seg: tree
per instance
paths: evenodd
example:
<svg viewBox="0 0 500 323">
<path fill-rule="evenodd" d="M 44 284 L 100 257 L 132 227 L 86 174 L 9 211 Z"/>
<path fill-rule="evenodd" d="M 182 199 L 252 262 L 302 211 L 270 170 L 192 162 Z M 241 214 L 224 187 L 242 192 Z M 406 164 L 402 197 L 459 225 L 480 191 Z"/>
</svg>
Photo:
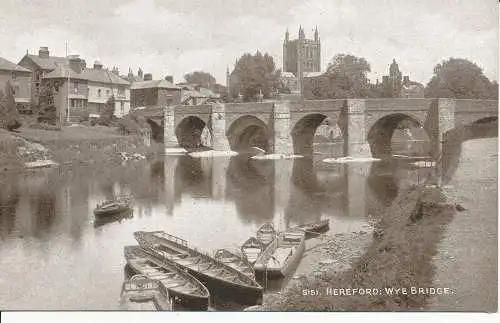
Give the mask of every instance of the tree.
<svg viewBox="0 0 500 323">
<path fill-rule="evenodd" d="M 54 103 L 53 94 L 54 96 L 54 91 L 53 84 L 47 82 L 43 82 L 40 90 L 38 106 L 36 113 L 37 113 L 37 122 L 42 123 L 47 123 L 52 125 L 56 125 L 59 118 L 57 114 L 57 109 Z"/>
<path fill-rule="evenodd" d="M 104 108 L 100 115 L 100 124 L 108 126 L 111 122 L 115 112 L 115 100 L 113 94 L 106 102 L 104 106 Z"/>
<path fill-rule="evenodd" d="M 263 98 L 268 98 L 279 88 L 280 70 L 276 70 L 274 61 L 272 57 L 266 53 L 263 56 L 258 50 L 255 55 L 246 52 L 236 63 L 231 78 L 231 91 L 230 96 L 234 98 L 241 94 L 243 97 L 244 101 L 254 101 L 262 92 Z"/>
<path fill-rule="evenodd" d="M 434 69 L 434 74 L 425 89 L 425 97 L 430 97 L 435 98 L 439 97 L 444 98 L 469 99 L 498 99 L 498 86 L 496 82 L 492 82 L 483 74 L 483 70 L 476 64 L 465 59 L 457 58 L 451 58 L 436 65 Z"/>
<path fill-rule="evenodd" d="M 197 84 L 209 89 L 212 89 L 212 86 L 216 84 L 216 79 L 211 74 L 201 71 L 195 71 L 185 75 L 184 78 L 188 83 Z"/>
<path fill-rule="evenodd" d="M 19 116 L 17 111 L 15 99 L 14 90 L 9 80 L 5 87 L 5 94 L 0 95 L 0 113 L 1 127 L 10 131 L 12 131 L 22 126 L 19 120 Z"/>
<path fill-rule="evenodd" d="M 370 65 L 366 59 L 347 54 L 337 54 L 332 59 L 328 66 L 326 74 L 313 78 L 316 80 L 305 79 L 304 84 L 304 94 L 306 98 L 315 98 L 319 99 L 330 98 L 360 98 L 369 96 L 371 90 L 371 86 L 367 77 L 367 73 L 371 71 Z"/>
</svg>

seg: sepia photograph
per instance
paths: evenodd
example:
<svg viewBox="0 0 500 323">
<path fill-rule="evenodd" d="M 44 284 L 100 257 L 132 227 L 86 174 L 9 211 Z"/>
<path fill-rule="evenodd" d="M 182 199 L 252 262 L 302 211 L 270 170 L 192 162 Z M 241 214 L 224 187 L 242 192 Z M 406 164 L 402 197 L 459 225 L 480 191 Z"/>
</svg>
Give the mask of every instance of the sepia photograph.
<svg viewBox="0 0 500 323">
<path fill-rule="evenodd" d="M 0 0 L 0 311 L 233 312 L 328 312 L 332 319 L 341 312 L 453 312 L 496 313 L 498 309 L 498 128 L 499 2 L 492 0 L 307 0 L 85 0 Z"/>
</svg>

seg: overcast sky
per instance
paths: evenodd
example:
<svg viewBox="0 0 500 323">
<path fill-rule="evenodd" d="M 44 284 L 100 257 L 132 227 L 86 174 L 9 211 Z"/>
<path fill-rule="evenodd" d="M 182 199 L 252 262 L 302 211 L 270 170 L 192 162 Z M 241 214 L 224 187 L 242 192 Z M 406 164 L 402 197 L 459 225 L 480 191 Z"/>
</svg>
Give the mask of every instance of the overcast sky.
<svg viewBox="0 0 500 323">
<path fill-rule="evenodd" d="M 498 80 L 498 4 L 496 0 L 380 0 L 376 1 L 360 0 L 183 0 L 1 0 L 0 19 L 0 56 L 15 62 L 19 61 L 27 50 L 31 53 L 37 53 L 40 46 L 48 46 L 51 54 L 65 56 L 65 41 L 69 41 L 69 53 L 81 55 L 91 65 L 97 58 L 107 67 L 117 66 L 122 74 L 126 74 L 130 66 L 136 72 L 138 67 L 158 78 L 172 74 L 176 82 L 181 81 L 184 74 L 196 70 L 203 70 L 214 75 L 219 83 L 225 84 L 226 66 L 232 67 L 236 58 L 245 52 L 266 51 L 274 57 L 278 67 L 282 67 L 282 44 L 287 26 L 292 38 L 296 38 L 300 23 L 304 27 L 307 37 L 312 37 L 313 28 L 318 25 L 322 48 L 322 70 L 326 68 L 328 62 L 336 53 L 348 53 L 367 58 L 372 70 L 370 77 L 372 81 L 388 73 L 388 68 L 393 58 L 397 59 L 401 71 L 411 79 L 426 84 L 431 77 L 433 68 L 439 62 L 450 57 L 468 58 L 482 67 L 488 78 Z"/>
</svg>

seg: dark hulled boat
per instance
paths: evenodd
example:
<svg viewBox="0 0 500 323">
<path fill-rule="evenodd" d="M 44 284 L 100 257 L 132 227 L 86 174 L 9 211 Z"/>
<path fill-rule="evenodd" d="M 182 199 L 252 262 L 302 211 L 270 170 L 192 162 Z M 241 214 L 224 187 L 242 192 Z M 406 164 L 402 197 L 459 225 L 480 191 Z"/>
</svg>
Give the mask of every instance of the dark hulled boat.
<svg viewBox="0 0 500 323">
<path fill-rule="evenodd" d="M 141 311 L 139 310 L 154 311 L 170 311 L 173 309 L 171 300 L 168 291 L 159 281 L 149 278 L 144 275 L 135 275 L 123 283 L 120 298 L 120 308 L 124 310 Z"/>
<path fill-rule="evenodd" d="M 144 275 L 148 277 L 159 281 L 168 291 L 173 301 L 175 307 L 178 308 L 193 310 L 207 310 L 210 302 L 210 294 L 206 287 L 195 278 L 173 264 L 157 258 L 147 252 L 138 246 L 125 246 L 124 249 L 125 258 L 130 269 L 136 273 Z"/>
<path fill-rule="evenodd" d="M 254 265 L 254 269 L 257 274 L 264 274 L 270 276 L 276 276 L 285 277 L 293 271 L 301 260 L 305 247 L 305 234 L 301 229 L 293 228 L 280 233 L 275 240 L 273 240 L 259 256 Z"/>
<path fill-rule="evenodd" d="M 227 249 L 219 249 L 215 252 L 214 257 L 215 259 L 243 273 L 249 277 L 255 280 L 255 273 L 252 266 L 243 256 L 231 251 Z"/>
<path fill-rule="evenodd" d="M 262 303 L 263 289 L 257 282 L 239 271 L 208 255 L 188 247 L 187 241 L 161 231 L 147 232 L 143 231 L 134 232 L 134 236 L 142 248 L 168 262 L 174 263 L 186 270 L 201 282 L 207 286 L 211 294 L 225 301 L 229 301 L 244 305 L 254 305 Z"/>
<path fill-rule="evenodd" d="M 94 210 L 94 215 L 97 217 L 111 216 L 119 214 L 123 212 L 131 210 L 131 202 L 130 198 L 124 197 L 118 197 L 112 200 L 108 200 L 100 204 L 98 204 Z"/>
<path fill-rule="evenodd" d="M 299 225 L 295 227 L 304 230 L 306 240 L 309 239 L 317 237 L 321 234 L 326 232 L 329 231 L 329 220 L 322 220 L 314 222 L 300 225 Z"/>
</svg>

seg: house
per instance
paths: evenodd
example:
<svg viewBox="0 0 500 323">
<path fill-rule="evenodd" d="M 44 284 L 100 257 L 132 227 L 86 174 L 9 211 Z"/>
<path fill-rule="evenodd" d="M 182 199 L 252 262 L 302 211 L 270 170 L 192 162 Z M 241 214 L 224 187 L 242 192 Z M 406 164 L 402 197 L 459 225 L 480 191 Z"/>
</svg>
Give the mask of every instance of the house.
<svg viewBox="0 0 500 323">
<path fill-rule="evenodd" d="M 193 106 L 205 104 L 211 102 L 216 102 L 220 100 L 220 94 L 215 93 L 209 89 L 193 84 L 184 83 L 180 83 L 176 85 L 181 87 L 181 104 L 186 105 Z"/>
<path fill-rule="evenodd" d="M 56 68 L 42 77 L 42 84 L 46 84 L 50 86 L 54 89 L 54 103 L 60 116 L 66 120 L 69 108 L 69 116 L 82 116 L 90 114 L 100 114 L 109 98 L 114 95 L 115 103 L 115 116 L 122 117 L 128 113 L 130 109 L 130 83 L 117 75 L 108 69 L 104 69 L 102 64 L 98 61 L 94 63 L 93 68 L 86 68 L 77 54 L 68 57 L 67 64 L 57 64 Z"/>
<path fill-rule="evenodd" d="M 7 83 L 10 82 L 12 87 L 14 91 L 15 101 L 17 106 L 19 110 L 29 110 L 30 106 L 31 98 L 31 88 L 32 72 L 28 69 L 0 57 L 0 90 L 4 91 Z"/>
<path fill-rule="evenodd" d="M 178 105 L 181 101 L 181 88 L 175 85 L 170 81 L 165 79 L 159 80 L 153 80 L 152 75 L 148 73 L 149 74 L 144 74 L 144 81 L 134 82 L 131 86 L 131 108 L 134 109 L 149 107 L 163 107 L 169 105 Z"/>
<path fill-rule="evenodd" d="M 48 47 L 40 47 L 38 54 L 39 55 L 35 55 L 27 53 L 20 61 L 18 64 L 19 65 L 32 71 L 31 80 L 31 100 L 33 104 L 38 104 L 38 99 L 42 78 L 44 75 L 56 69 L 57 66 L 62 65 L 67 65 L 68 61 L 66 57 L 50 56 L 50 53 Z M 85 61 L 80 62 L 85 66 Z"/>
</svg>

